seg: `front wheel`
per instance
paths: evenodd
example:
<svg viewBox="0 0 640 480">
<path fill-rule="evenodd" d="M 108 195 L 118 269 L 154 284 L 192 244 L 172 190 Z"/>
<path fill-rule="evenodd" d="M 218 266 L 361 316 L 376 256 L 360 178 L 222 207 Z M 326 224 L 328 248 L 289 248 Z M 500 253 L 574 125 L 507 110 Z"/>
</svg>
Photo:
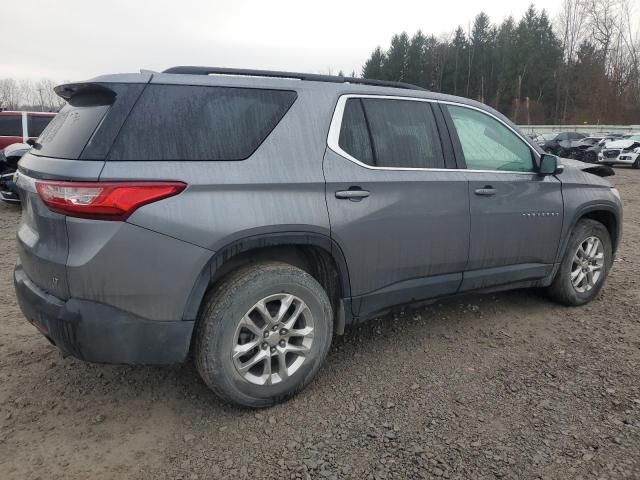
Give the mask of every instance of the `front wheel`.
<svg viewBox="0 0 640 480">
<path fill-rule="evenodd" d="M 331 304 L 322 286 L 310 275 L 297 267 L 277 262 L 266 262 L 248 266 L 231 274 L 207 294 L 198 321 L 194 349 L 196 366 L 205 383 L 222 399 L 241 406 L 257 408 L 270 406 L 287 400 L 299 392 L 313 379 L 326 357 L 331 343 L 333 318 Z"/>
<path fill-rule="evenodd" d="M 640 169 L 640 157 L 638 157 L 635 161 L 632 166 L 635 169 Z"/>
<path fill-rule="evenodd" d="M 611 240 L 607 229 L 599 222 L 589 219 L 585 219 L 578 222 L 569 240 L 564 258 L 553 282 L 548 288 L 548 292 L 551 298 L 565 305 L 572 306 L 582 305 L 591 301 L 596 297 L 603 285 L 613 260 Z"/>
</svg>

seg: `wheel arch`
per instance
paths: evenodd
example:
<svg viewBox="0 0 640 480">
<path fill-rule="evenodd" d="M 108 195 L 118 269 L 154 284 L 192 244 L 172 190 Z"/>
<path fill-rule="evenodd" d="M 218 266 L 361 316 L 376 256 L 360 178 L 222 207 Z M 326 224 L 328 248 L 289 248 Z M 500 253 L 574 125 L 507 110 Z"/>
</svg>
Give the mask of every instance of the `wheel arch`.
<svg viewBox="0 0 640 480">
<path fill-rule="evenodd" d="M 563 240 L 562 247 L 559 251 L 557 262 L 561 262 L 564 257 L 570 236 L 578 222 L 584 219 L 590 219 L 595 220 L 603 224 L 609 233 L 611 239 L 613 254 L 615 255 L 620 240 L 621 232 L 621 220 L 619 212 L 616 206 L 606 203 L 594 203 L 596 204 L 587 205 L 578 210 L 573 217 L 570 226 L 566 231 L 565 237 Z"/>
<path fill-rule="evenodd" d="M 207 290 L 228 273 L 247 263 L 265 260 L 279 260 L 299 267 L 311 274 L 324 287 L 331 299 L 338 314 L 340 300 L 351 296 L 348 267 L 342 250 L 336 242 L 329 237 L 320 233 L 300 232 L 280 232 L 254 235 L 232 241 L 214 253 L 208 262 L 202 269 L 190 293 L 182 319 L 190 321 L 196 320 L 202 301 Z"/>
<path fill-rule="evenodd" d="M 617 215 L 613 210 L 601 209 L 592 209 L 583 213 L 578 220 L 587 219 L 595 220 L 604 225 L 609 233 L 611 240 L 613 253 L 615 254 L 618 246 L 620 234 L 619 220 Z"/>
</svg>

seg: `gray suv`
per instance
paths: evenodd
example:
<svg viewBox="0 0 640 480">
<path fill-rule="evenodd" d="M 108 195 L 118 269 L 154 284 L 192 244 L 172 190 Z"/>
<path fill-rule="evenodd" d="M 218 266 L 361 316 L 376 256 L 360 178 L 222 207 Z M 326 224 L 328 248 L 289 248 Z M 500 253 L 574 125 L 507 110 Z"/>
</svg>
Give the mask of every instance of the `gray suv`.
<svg viewBox="0 0 640 480">
<path fill-rule="evenodd" d="M 313 379 L 326 357 L 334 334 L 399 305 L 427 303 L 453 294 L 543 286 L 554 299 L 566 305 L 581 305 L 595 298 L 604 283 L 621 236 L 622 210 L 618 192 L 600 175 L 607 167 L 558 160 L 540 149 L 501 114 L 476 101 L 431 92 L 405 84 L 306 74 L 177 66 L 164 72 L 110 75 L 57 87 L 55 92 L 68 102 L 21 160 L 16 178 L 24 208 L 17 236 L 20 260 L 15 269 L 15 291 L 24 316 L 63 351 L 86 361 L 131 364 L 169 364 L 183 361 L 191 354 L 205 383 L 225 400 L 245 406 L 264 407 L 289 399 Z"/>
</svg>

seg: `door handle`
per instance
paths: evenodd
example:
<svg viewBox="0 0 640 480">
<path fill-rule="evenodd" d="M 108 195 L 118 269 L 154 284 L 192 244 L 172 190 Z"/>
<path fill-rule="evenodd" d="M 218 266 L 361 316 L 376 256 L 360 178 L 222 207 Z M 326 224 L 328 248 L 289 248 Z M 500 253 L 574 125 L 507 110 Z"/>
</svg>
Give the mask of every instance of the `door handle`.
<svg viewBox="0 0 640 480">
<path fill-rule="evenodd" d="M 481 196 L 491 196 L 496 194 L 497 190 L 491 186 L 489 185 L 488 185 L 483 188 L 481 188 L 475 189 L 475 194 Z"/>
<path fill-rule="evenodd" d="M 370 192 L 366 190 L 358 189 L 350 189 L 348 190 L 336 191 L 334 196 L 338 199 L 348 199 L 354 201 L 358 201 L 369 196 Z"/>
</svg>

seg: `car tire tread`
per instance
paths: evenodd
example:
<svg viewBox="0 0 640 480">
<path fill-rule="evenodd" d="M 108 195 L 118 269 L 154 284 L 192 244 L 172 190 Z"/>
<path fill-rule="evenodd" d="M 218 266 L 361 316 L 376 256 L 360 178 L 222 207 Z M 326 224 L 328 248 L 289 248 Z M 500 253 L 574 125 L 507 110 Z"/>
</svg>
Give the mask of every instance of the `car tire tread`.
<svg viewBox="0 0 640 480">
<path fill-rule="evenodd" d="M 612 246 L 609 232 L 603 224 L 595 220 L 589 219 L 582 219 L 576 225 L 570 236 L 564 255 L 554 279 L 551 284 L 546 290 L 550 298 L 559 303 L 568 306 L 578 306 L 589 302 L 597 296 L 604 284 L 612 263 Z M 605 256 L 602 279 L 588 292 L 580 293 L 575 290 L 571 282 L 570 277 L 571 266 L 573 259 L 574 251 L 577 249 L 580 242 L 590 235 L 597 235 L 603 244 Z"/>
<path fill-rule="evenodd" d="M 294 266 L 279 262 L 263 262 L 247 266 L 229 274 L 205 295 L 197 323 L 193 350 L 196 367 L 200 375 L 209 388 L 224 401 L 245 407 L 256 408 L 263 408 L 287 401 L 306 387 L 314 377 L 328 354 L 333 330 L 333 312 L 328 296 L 320 284 L 308 273 Z M 323 318 L 314 321 L 324 323 L 314 341 L 320 342 L 320 348 L 316 358 L 308 359 L 313 362 L 313 368 L 295 381 L 288 391 L 275 395 L 260 396 L 242 391 L 229 378 L 229 365 L 223 365 L 225 348 L 220 348 L 224 325 L 238 321 L 231 314 L 234 309 L 234 303 L 244 300 L 256 286 L 263 286 L 275 283 L 295 282 L 311 292 L 320 306 Z"/>
</svg>

